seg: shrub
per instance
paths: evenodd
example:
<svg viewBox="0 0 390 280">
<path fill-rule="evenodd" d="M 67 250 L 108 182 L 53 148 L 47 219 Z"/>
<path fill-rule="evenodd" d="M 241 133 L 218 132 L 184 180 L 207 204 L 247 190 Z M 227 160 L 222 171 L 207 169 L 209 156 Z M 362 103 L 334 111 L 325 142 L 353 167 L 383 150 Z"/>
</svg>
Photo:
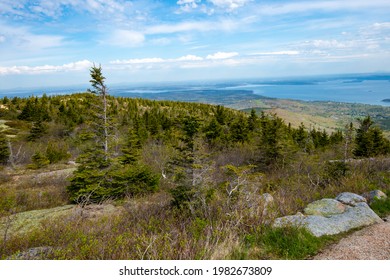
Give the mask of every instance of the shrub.
<svg viewBox="0 0 390 280">
<path fill-rule="evenodd" d="M 54 163 L 61 162 L 59 161 L 70 159 L 71 155 L 68 151 L 68 146 L 63 142 L 59 142 L 49 141 L 49 142 L 46 149 L 46 156 L 50 162 L 50 163 Z"/>
<path fill-rule="evenodd" d="M 153 192 L 158 189 L 159 177 L 155 174 L 146 165 L 128 165 L 124 166 L 118 165 L 114 165 L 110 168 L 104 169 L 96 169 L 90 168 L 78 169 L 75 173 L 71 181 L 71 185 L 67 187 L 67 189 L 72 201 L 77 202 L 87 199 L 89 203 L 102 201 L 111 198 L 121 198 L 127 196 L 131 196 Z"/>
<path fill-rule="evenodd" d="M 32 164 L 30 164 L 29 163 L 28 168 L 33 169 L 39 169 L 44 167 L 50 164 L 50 162 L 48 158 L 43 154 L 40 152 L 36 152 L 32 157 Z"/>
<path fill-rule="evenodd" d="M 378 200 L 380 199 L 375 199 L 370 205 L 371 209 L 375 212 L 382 218 L 383 218 L 390 214 L 390 191 L 388 192 L 387 193 L 388 197 L 385 199 Z"/>
</svg>

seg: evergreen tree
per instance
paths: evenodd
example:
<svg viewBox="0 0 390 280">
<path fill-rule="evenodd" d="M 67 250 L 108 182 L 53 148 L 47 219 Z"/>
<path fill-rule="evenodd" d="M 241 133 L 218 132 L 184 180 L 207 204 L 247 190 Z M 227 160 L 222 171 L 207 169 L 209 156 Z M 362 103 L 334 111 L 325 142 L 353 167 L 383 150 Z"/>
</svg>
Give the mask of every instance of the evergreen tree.
<svg viewBox="0 0 390 280">
<path fill-rule="evenodd" d="M 390 143 L 388 139 L 384 138 L 382 130 L 377 127 L 373 127 L 374 123 L 369 115 L 367 117 L 363 119 L 359 119 L 359 128 L 357 128 L 355 142 L 356 146 L 353 154 L 358 157 L 369 157 L 386 154 L 390 153 Z"/>
<path fill-rule="evenodd" d="M 90 202 L 98 201 L 105 198 L 111 197 L 111 191 L 105 187 L 108 179 L 108 174 L 112 161 L 109 157 L 108 142 L 108 118 L 107 95 L 108 95 L 106 86 L 104 83 L 105 77 L 103 76 L 101 67 L 97 67 L 93 66 L 90 71 L 91 79 L 90 81 L 94 89 L 92 92 L 98 95 L 101 99 L 101 105 L 96 106 L 98 111 L 93 115 L 93 127 L 95 131 L 94 142 L 88 146 L 85 151 L 77 160 L 79 165 L 71 180 L 71 184 L 67 188 L 72 200 L 76 202 L 87 197 Z"/>
<path fill-rule="evenodd" d="M 210 122 L 203 130 L 206 138 L 209 143 L 210 144 L 214 143 L 218 138 L 222 136 L 222 127 L 216 119 L 215 117 L 213 118 L 212 118 Z"/>
<path fill-rule="evenodd" d="M 139 160 L 140 156 L 140 151 L 142 146 L 140 137 L 139 132 L 139 122 L 136 122 L 133 128 L 129 130 L 127 141 L 125 145 L 122 149 L 123 154 L 120 158 L 120 162 L 123 164 L 133 164 L 137 162 Z"/>
<path fill-rule="evenodd" d="M 7 164 L 8 160 L 9 160 L 10 152 L 8 144 L 8 140 L 6 136 L 3 132 L 0 132 L 0 164 L 4 165 Z"/>
<path fill-rule="evenodd" d="M 101 104 L 97 105 L 97 109 L 94 125 L 96 129 L 97 135 L 96 141 L 102 146 L 103 152 L 103 156 L 105 160 L 109 160 L 109 133 L 110 125 L 108 118 L 108 91 L 106 86 L 104 82 L 105 78 L 102 73 L 102 69 L 101 66 L 97 67 L 93 66 L 90 71 L 91 78 L 90 82 L 92 85 L 93 89 L 91 92 L 99 96 L 101 100 Z"/>
<path fill-rule="evenodd" d="M 282 127 L 283 123 L 282 120 L 275 116 L 272 116 L 272 118 L 267 118 L 263 112 L 260 119 L 261 125 L 261 136 L 259 146 L 260 150 L 264 152 L 264 158 L 263 160 L 266 165 L 268 165 L 277 160 L 281 155 L 282 148 L 281 144 L 282 132 Z"/>
<path fill-rule="evenodd" d="M 173 198 L 172 204 L 178 208 L 186 208 L 193 197 L 194 193 L 195 179 L 195 162 L 196 158 L 195 151 L 195 139 L 200 127 L 199 120 L 193 116 L 186 116 L 182 122 L 183 126 L 182 128 L 184 135 L 181 137 L 182 143 L 176 147 L 179 153 L 173 162 L 175 170 L 175 181 L 177 184 L 176 188 L 175 188 L 170 191 Z"/>
<path fill-rule="evenodd" d="M 230 126 L 230 138 L 231 138 L 233 142 L 239 142 L 243 143 L 243 142 L 247 141 L 248 137 L 248 132 L 247 121 L 244 116 L 240 115 Z"/>
<path fill-rule="evenodd" d="M 107 88 L 104 83 L 105 79 L 101 73 L 101 69 L 94 66 L 91 70 L 91 82 L 95 92 L 101 99 L 102 105 L 96 107 L 100 110 L 94 115 L 95 141 L 89 145 L 85 152 L 79 156 L 78 161 L 80 163 L 71 180 L 71 184 L 67 188 L 71 199 L 75 202 L 80 202 L 81 200 L 85 203 L 97 202 L 109 198 L 119 198 L 124 196 L 155 191 L 158 186 L 159 178 L 146 166 L 139 162 L 139 152 L 141 144 L 136 122 L 135 129 L 130 132 L 126 146 L 122 150 L 123 156 L 118 159 L 113 158 L 109 150 L 109 120 Z"/>
<path fill-rule="evenodd" d="M 215 117 L 218 122 L 220 125 L 224 125 L 226 121 L 226 115 L 225 110 L 226 110 L 223 106 L 219 105 L 217 105 L 215 112 Z"/>
<path fill-rule="evenodd" d="M 29 141 L 35 141 L 43 136 L 47 131 L 47 127 L 43 122 L 43 121 L 39 119 L 33 123 L 33 125 L 31 128 L 30 133 L 27 138 L 28 138 Z"/>
<path fill-rule="evenodd" d="M 252 132 L 253 131 L 257 128 L 258 124 L 258 117 L 255 110 L 252 107 L 249 118 L 248 119 L 248 124 L 247 126 L 248 130 Z"/>
</svg>

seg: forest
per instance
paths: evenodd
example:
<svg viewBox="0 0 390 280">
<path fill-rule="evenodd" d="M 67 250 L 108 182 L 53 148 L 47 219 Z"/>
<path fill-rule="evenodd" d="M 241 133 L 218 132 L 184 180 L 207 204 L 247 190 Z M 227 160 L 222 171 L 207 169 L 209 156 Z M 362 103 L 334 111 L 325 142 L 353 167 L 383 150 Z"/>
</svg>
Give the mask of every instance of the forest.
<svg viewBox="0 0 390 280">
<path fill-rule="evenodd" d="M 46 220 L 30 231 L 11 236 L 7 228 L 1 233 L 0 260 L 31 248 L 40 247 L 50 248 L 45 258 L 52 259 L 243 259 L 306 258 L 316 252 L 315 243 L 328 244 L 331 238 L 315 240 L 304 232 L 293 233 L 304 239 L 309 246 L 301 246 L 297 255 L 272 247 L 287 233 L 277 232 L 269 227 L 274 218 L 295 213 L 314 200 L 335 195 L 344 191 L 360 193 L 375 189 L 390 192 L 390 141 L 369 115 L 332 132 L 304 125 L 294 126 L 276 115 L 253 109 L 249 112 L 239 111 L 218 105 L 173 101 L 159 101 L 137 98 L 115 97 L 110 95 L 101 68 L 94 66 L 91 70 L 91 88 L 88 92 L 63 95 L 21 98 L 1 98 L 0 105 L 0 217 L 11 225 L 13 215 L 28 211 L 53 208 L 72 204 L 82 209 L 98 205 L 113 205 L 117 211 L 92 218 L 76 214 L 67 219 Z M 273 196 L 273 206 L 265 211 L 264 198 L 267 193 Z M 52 177 L 40 175 L 63 171 L 65 176 Z"/>
</svg>

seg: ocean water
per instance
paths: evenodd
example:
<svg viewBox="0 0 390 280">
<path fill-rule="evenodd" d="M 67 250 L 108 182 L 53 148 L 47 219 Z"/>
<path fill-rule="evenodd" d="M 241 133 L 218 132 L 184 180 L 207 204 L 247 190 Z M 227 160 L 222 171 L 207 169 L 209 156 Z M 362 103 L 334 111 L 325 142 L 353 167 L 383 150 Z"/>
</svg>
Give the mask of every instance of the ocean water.
<svg viewBox="0 0 390 280">
<path fill-rule="evenodd" d="M 224 93 L 230 95 L 236 93 L 234 98 L 238 100 L 240 95 L 249 94 L 259 95 L 272 98 L 289 99 L 307 101 L 327 101 L 357 103 L 386 106 L 390 106 L 390 102 L 383 102 L 384 99 L 390 99 L 390 74 L 376 75 L 372 74 L 370 75 L 358 75 L 309 78 L 256 80 L 244 80 L 209 82 L 188 82 L 129 85 L 108 85 L 110 90 L 110 94 L 116 96 L 149 98 L 150 99 L 166 99 L 188 101 L 201 97 L 203 101 L 210 102 L 221 97 Z M 51 95 L 69 94 L 75 92 L 83 92 L 87 90 L 88 86 L 80 86 L 78 87 L 71 87 L 36 89 L 26 89 L 4 90 L 0 90 L 0 98 L 4 96 L 12 97 L 16 96 L 23 97 L 34 95 L 35 96 L 40 96 L 44 93 Z M 210 98 L 212 93 L 214 99 Z M 210 101 L 206 96 L 209 95 Z"/>
<path fill-rule="evenodd" d="M 260 95 L 273 98 L 288 99 L 293 99 L 305 101 L 329 101 L 355 103 L 360 103 L 374 105 L 390 106 L 390 102 L 383 102 L 384 99 L 390 99 L 390 81 L 382 80 L 348 81 L 350 80 L 333 80 L 335 81 L 318 82 L 303 84 L 304 83 L 294 84 L 248 84 L 226 87 L 226 89 L 241 89 L 250 90 L 254 93 Z"/>
</svg>

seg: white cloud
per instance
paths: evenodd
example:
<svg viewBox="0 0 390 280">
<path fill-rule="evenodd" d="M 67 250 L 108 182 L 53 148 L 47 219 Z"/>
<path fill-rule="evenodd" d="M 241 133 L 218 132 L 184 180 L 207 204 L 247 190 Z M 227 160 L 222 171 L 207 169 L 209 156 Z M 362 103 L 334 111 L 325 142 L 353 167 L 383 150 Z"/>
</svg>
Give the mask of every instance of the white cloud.
<svg viewBox="0 0 390 280">
<path fill-rule="evenodd" d="M 180 10 L 184 12 L 189 12 L 194 9 L 198 8 L 198 4 L 202 1 L 200 0 L 179 0 L 178 2 L 177 0 L 177 5 L 181 6 L 180 7 Z"/>
<path fill-rule="evenodd" d="M 217 52 L 217 53 L 202 57 L 190 54 L 176 58 L 167 59 L 159 58 L 145 58 L 137 59 L 119 60 L 111 61 L 110 64 L 115 65 L 117 69 L 125 69 L 129 68 L 138 69 L 145 69 L 160 68 L 162 69 L 175 67 L 176 68 L 202 68 L 222 66 L 233 66 L 238 65 L 243 63 L 247 63 L 248 60 L 243 58 L 237 59 L 232 59 L 239 54 L 235 52 Z"/>
<path fill-rule="evenodd" d="M 145 40 L 145 36 L 141 33 L 136 31 L 129 30 L 125 30 L 119 29 L 121 30 L 116 30 L 111 34 L 106 43 L 110 44 L 111 45 L 123 47 L 136 47 L 142 45 Z"/>
<path fill-rule="evenodd" d="M 109 63 L 116 65 L 122 65 L 141 64 L 151 64 L 172 63 L 176 62 L 195 61 L 199 61 L 203 60 L 203 58 L 198 56 L 192 55 L 188 55 L 173 59 L 153 58 L 144 58 L 138 59 L 118 60 L 112 61 Z"/>
<path fill-rule="evenodd" d="M 185 55 L 187 56 L 183 56 L 175 60 L 178 61 L 202 61 L 203 59 L 203 58 L 198 56 L 192 55 Z"/>
<path fill-rule="evenodd" d="M 348 45 L 344 42 L 340 42 L 336 40 L 315 40 L 311 42 L 312 45 L 317 48 L 346 48 L 347 46 Z"/>
<path fill-rule="evenodd" d="M 382 23 L 377 23 L 373 24 L 373 28 L 376 29 L 390 29 L 390 22 L 380 22 Z"/>
<path fill-rule="evenodd" d="M 214 60 L 225 59 L 231 58 L 240 55 L 236 52 L 218 52 L 207 56 L 206 59 Z"/>
<path fill-rule="evenodd" d="M 247 4 L 247 3 L 251 1 L 252 0 L 209 0 L 212 4 L 220 8 L 226 9 L 231 11 L 241 7 Z"/>
<path fill-rule="evenodd" d="M 165 38 L 165 37 L 163 38 L 157 38 L 149 40 L 150 43 L 157 46 L 166 46 L 171 44 L 172 42 L 173 41 L 169 38 Z"/>
<path fill-rule="evenodd" d="M 29 51 L 36 51 L 38 50 L 61 46 L 63 43 L 64 37 L 55 35 L 51 35 L 35 34 L 30 31 L 28 27 L 15 27 L 3 24 L 0 23 L 0 29 L 2 33 L 3 42 L 7 41 L 7 43 L 11 44 L 10 48 L 20 48 Z"/>
<path fill-rule="evenodd" d="M 0 75 L 21 74 L 39 74 L 46 73 L 61 72 L 78 71 L 82 71 L 90 68 L 94 64 L 87 60 L 78 61 L 58 66 L 53 65 L 33 66 L 34 67 L 28 66 L 20 66 L 4 67 L 0 67 Z"/>
<path fill-rule="evenodd" d="M 236 21 L 230 20 L 222 20 L 218 21 L 206 21 L 182 22 L 174 24 L 164 24 L 147 27 L 145 30 L 145 34 L 170 34 L 183 32 L 196 31 L 200 32 L 219 31 L 230 31 L 236 29 L 240 23 Z"/>
<path fill-rule="evenodd" d="M 0 35 L 0 43 L 5 42 L 6 39 L 5 36 Z"/>
<path fill-rule="evenodd" d="M 339 1 L 332 0 L 328 1 L 302 1 L 290 3 L 281 3 L 270 5 L 259 4 L 257 9 L 259 14 L 276 15 L 296 13 L 299 13 L 316 10 L 326 11 L 347 10 L 354 10 L 374 8 L 381 8 L 390 7 L 390 1 L 386 0 L 373 0 L 369 1 L 363 0 L 347 0 Z"/>
<path fill-rule="evenodd" d="M 109 63 L 116 65 L 134 64 L 145 64 L 158 63 L 162 63 L 167 61 L 161 58 L 144 58 L 142 59 L 137 59 L 119 60 L 112 61 Z"/>
<path fill-rule="evenodd" d="M 282 51 L 266 52 L 262 52 L 251 54 L 254 55 L 298 55 L 301 53 L 298 51 L 292 51 L 288 50 L 290 51 Z"/>
</svg>

